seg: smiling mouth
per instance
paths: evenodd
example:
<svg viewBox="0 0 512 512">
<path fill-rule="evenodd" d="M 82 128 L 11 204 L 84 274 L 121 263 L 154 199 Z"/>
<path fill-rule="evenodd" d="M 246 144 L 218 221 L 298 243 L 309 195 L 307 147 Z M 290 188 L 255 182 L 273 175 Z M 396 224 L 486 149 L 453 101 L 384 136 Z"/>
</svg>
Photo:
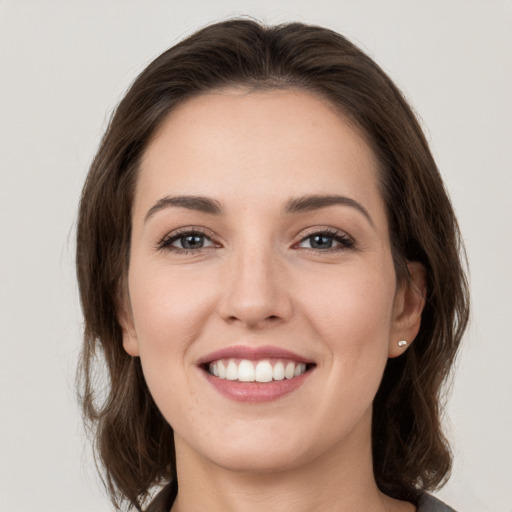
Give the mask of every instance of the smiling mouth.
<svg viewBox="0 0 512 512">
<path fill-rule="evenodd" d="M 287 359 L 264 359 L 260 360 L 238 359 L 229 358 L 231 359 L 219 359 L 206 364 L 203 367 L 209 374 L 219 379 L 224 380 L 243 382 L 249 382 L 268 383 L 274 381 L 290 380 L 299 377 L 316 365 Z"/>
</svg>

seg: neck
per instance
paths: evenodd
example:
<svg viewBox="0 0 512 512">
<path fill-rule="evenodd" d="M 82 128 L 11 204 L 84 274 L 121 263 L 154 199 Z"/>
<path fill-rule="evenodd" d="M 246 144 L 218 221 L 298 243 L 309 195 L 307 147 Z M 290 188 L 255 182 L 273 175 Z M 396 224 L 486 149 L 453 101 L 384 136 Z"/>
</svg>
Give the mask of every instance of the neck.
<svg viewBox="0 0 512 512">
<path fill-rule="evenodd" d="M 378 490 L 373 474 L 371 447 L 367 436 L 361 436 L 361 432 L 354 432 L 353 438 L 322 454 L 304 464 L 275 471 L 241 472 L 218 466 L 190 449 L 182 439 L 175 435 L 179 492 L 171 512 L 187 512 L 201 510 L 216 512 L 244 512 L 292 510 L 296 512 L 308 512 L 312 510 L 333 511 L 341 510 L 386 512 L 393 511 L 415 511 L 413 506 L 387 497 Z"/>
</svg>

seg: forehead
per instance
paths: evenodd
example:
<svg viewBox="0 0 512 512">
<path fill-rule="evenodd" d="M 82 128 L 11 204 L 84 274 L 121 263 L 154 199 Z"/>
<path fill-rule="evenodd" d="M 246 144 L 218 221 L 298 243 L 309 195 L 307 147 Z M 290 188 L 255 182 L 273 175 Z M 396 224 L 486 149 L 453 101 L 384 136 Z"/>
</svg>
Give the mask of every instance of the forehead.
<svg viewBox="0 0 512 512">
<path fill-rule="evenodd" d="M 308 92 L 297 90 L 252 91 L 230 88 L 211 92 L 188 100 L 172 111 L 156 132 L 143 157 L 136 195 L 136 203 L 155 201 L 167 194 L 193 194 L 213 196 L 221 200 L 257 201 L 284 200 L 297 195 L 338 193 L 351 196 L 358 201 L 379 201 L 377 182 L 377 166 L 373 153 L 360 131 L 345 119 L 329 101 Z"/>
</svg>

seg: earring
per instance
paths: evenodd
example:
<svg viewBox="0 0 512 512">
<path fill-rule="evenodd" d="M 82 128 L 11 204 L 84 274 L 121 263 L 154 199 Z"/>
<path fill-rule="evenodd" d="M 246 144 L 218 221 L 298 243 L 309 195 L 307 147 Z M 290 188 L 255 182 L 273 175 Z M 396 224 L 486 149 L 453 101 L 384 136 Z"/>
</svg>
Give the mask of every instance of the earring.
<svg viewBox="0 0 512 512">
<path fill-rule="evenodd" d="M 399 347 L 403 347 L 407 345 L 407 341 L 405 340 L 401 340 L 397 342 L 397 344 Z"/>
</svg>

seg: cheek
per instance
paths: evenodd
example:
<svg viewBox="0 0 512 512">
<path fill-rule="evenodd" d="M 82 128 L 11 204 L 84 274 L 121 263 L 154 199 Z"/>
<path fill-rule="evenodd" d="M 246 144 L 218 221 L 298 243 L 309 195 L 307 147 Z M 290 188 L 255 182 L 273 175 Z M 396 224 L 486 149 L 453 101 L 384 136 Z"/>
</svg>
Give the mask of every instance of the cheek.
<svg viewBox="0 0 512 512">
<path fill-rule="evenodd" d="M 206 318 L 211 310 L 211 302 L 208 283 L 201 279 L 196 279 L 183 273 L 166 271 L 166 269 L 154 269 L 148 268 L 143 272 L 134 272 L 130 280 L 130 296 L 136 331 L 139 340 L 141 355 L 160 354 L 180 351 L 196 338 L 202 327 Z"/>
<path fill-rule="evenodd" d="M 310 311 L 310 318 L 312 323 L 329 337 L 337 340 L 337 345 L 349 347 L 374 343 L 387 336 L 391 327 L 391 322 L 395 290 L 394 273 L 390 279 L 384 271 L 367 272 L 358 268 L 348 268 L 336 274 L 327 276 L 322 279 L 317 279 L 314 286 L 308 287 L 308 293 L 299 294 L 307 300 L 304 308 Z"/>
<path fill-rule="evenodd" d="M 188 349 L 194 340 L 198 338 L 205 321 L 205 305 L 204 297 L 196 284 L 186 279 L 180 279 L 176 272 L 171 275 L 161 268 L 153 271 L 148 267 L 144 271 L 134 272 L 129 280 L 131 304 L 139 348 L 140 359 L 146 383 L 155 402 L 168 422 L 174 427 L 179 424 L 179 418 L 183 416 L 190 418 L 194 417 L 193 397 L 191 396 L 187 366 L 190 362 Z M 190 399 L 183 400 L 184 395 Z"/>
<path fill-rule="evenodd" d="M 130 300 L 139 347 L 140 358 L 146 382 L 155 401 L 168 421 L 174 425 L 177 411 L 180 416 L 185 408 L 193 406 L 193 389 L 192 376 L 197 356 L 193 351 L 197 341 L 208 331 L 208 322 L 214 311 L 219 285 L 215 280 L 216 272 L 193 272 L 189 269 L 168 268 L 164 265 L 138 261 L 136 256 L 132 258 L 129 276 Z M 179 397 L 189 396 L 186 402 Z"/>
<path fill-rule="evenodd" d="M 314 329 L 314 337 L 328 350 L 327 364 L 331 366 L 331 375 L 334 381 L 331 389 L 338 393 L 339 402 L 355 400 L 354 408 L 367 405 L 372 401 L 377 391 L 388 356 L 389 337 L 392 324 L 392 315 L 395 290 L 394 272 L 389 279 L 385 272 L 363 273 L 356 269 L 350 272 L 346 270 L 328 280 L 318 280 L 307 296 L 307 302 L 303 303 L 303 311 L 308 312 L 309 325 Z"/>
</svg>

